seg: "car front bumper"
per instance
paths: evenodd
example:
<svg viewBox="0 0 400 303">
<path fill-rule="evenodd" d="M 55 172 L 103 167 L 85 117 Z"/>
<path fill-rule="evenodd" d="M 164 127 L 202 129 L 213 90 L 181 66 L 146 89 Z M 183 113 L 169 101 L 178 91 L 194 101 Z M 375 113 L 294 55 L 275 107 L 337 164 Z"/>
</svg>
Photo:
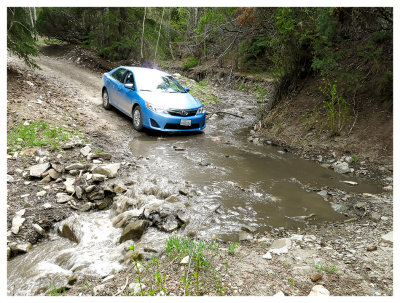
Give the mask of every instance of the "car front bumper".
<svg viewBox="0 0 400 303">
<path fill-rule="evenodd" d="M 180 116 L 174 116 L 169 114 L 163 113 L 156 113 L 146 108 L 143 112 L 143 126 L 147 128 L 156 130 L 161 131 L 173 132 L 180 131 L 199 131 L 203 130 L 206 126 L 206 113 L 186 117 Z M 181 119 L 190 120 L 190 126 L 181 125 Z"/>
</svg>

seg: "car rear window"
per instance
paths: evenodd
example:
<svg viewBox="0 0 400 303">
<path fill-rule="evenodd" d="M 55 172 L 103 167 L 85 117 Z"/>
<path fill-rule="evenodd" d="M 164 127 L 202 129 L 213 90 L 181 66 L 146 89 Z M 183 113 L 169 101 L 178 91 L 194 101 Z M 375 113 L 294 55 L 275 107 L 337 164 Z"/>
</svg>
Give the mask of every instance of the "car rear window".
<svg viewBox="0 0 400 303">
<path fill-rule="evenodd" d="M 112 77 L 120 82 L 124 81 L 123 80 L 123 77 L 126 70 L 127 69 L 121 68 L 120 68 L 117 70 L 113 73 L 112 72 Z"/>
</svg>

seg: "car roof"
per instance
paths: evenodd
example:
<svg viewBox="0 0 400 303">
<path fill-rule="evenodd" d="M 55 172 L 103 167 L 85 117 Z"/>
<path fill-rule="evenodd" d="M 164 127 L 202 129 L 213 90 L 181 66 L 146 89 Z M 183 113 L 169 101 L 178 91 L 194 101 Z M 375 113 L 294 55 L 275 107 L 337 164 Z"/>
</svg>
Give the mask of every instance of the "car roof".
<svg viewBox="0 0 400 303">
<path fill-rule="evenodd" d="M 118 68 L 124 68 L 133 72 L 135 75 L 146 74 L 148 75 L 150 73 L 156 75 L 164 75 L 162 76 L 168 75 L 169 77 L 169 74 L 160 70 L 148 68 L 131 66 L 121 66 Z"/>
</svg>

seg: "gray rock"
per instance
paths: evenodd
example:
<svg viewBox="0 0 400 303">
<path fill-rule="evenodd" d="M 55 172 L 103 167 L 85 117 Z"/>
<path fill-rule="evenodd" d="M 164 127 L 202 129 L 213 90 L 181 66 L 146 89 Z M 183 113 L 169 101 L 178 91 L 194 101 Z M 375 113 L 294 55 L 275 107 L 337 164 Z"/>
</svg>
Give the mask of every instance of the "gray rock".
<svg viewBox="0 0 400 303">
<path fill-rule="evenodd" d="M 252 240 L 253 238 L 253 236 L 245 231 L 240 231 L 239 234 L 239 241 L 241 241 Z"/>
<path fill-rule="evenodd" d="M 38 178 L 42 177 L 42 174 L 50 167 L 50 163 L 46 162 L 48 163 L 39 164 L 32 166 L 29 169 L 29 173 L 31 177 L 38 177 Z"/>
<path fill-rule="evenodd" d="M 91 179 L 95 182 L 101 182 L 105 180 L 106 176 L 102 174 L 92 174 L 92 178 Z"/>
<path fill-rule="evenodd" d="M 80 211 L 85 212 L 91 210 L 93 206 L 93 203 L 89 202 L 88 202 L 84 204 L 79 208 Z"/>
<path fill-rule="evenodd" d="M 322 190 L 316 193 L 321 196 L 326 197 L 328 194 L 326 190 Z"/>
<path fill-rule="evenodd" d="M 81 187 L 79 186 L 75 186 L 75 194 L 78 199 L 81 199 L 83 194 L 83 191 Z"/>
<path fill-rule="evenodd" d="M 80 153 L 84 156 L 86 157 L 91 151 L 90 145 L 89 147 L 88 145 L 80 149 Z"/>
<path fill-rule="evenodd" d="M 95 296 L 99 296 L 103 295 L 104 290 L 107 284 L 100 284 L 102 285 L 95 286 L 92 291 L 92 295 Z"/>
<path fill-rule="evenodd" d="M 285 294 L 281 291 L 278 292 L 272 296 L 285 296 Z"/>
<path fill-rule="evenodd" d="M 60 177 L 60 173 L 56 170 L 53 168 L 49 170 L 48 173 L 51 178 L 55 180 L 59 178 Z"/>
<path fill-rule="evenodd" d="M 242 230 L 253 234 L 257 232 L 257 228 L 256 227 L 248 226 L 250 225 L 246 225 L 241 227 Z"/>
<path fill-rule="evenodd" d="M 32 244 L 30 243 L 12 243 L 11 242 L 10 247 L 12 254 L 16 255 L 22 253 L 26 253 L 30 251 L 32 247 Z"/>
<path fill-rule="evenodd" d="M 94 153 L 96 154 L 92 154 L 92 159 L 95 159 L 100 158 L 106 160 L 111 160 L 112 155 L 108 153 Z"/>
<path fill-rule="evenodd" d="M 380 221 L 381 217 L 381 215 L 377 212 L 371 212 L 369 217 L 370 217 L 371 220 L 375 222 L 376 222 Z"/>
<path fill-rule="evenodd" d="M 48 156 L 50 155 L 49 151 L 40 149 L 38 150 L 37 151 L 36 149 L 35 154 L 40 157 Z"/>
<path fill-rule="evenodd" d="M 261 257 L 268 260 L 272 259 L 272 256 L 270 252 L 267 252 L 266 254 Z"/>
<path fill-rule="evenodd" d="M 114 178 L 116 177 L 121 165 L 120 163 L 111 163 L 113 164 L 109 164 L 95 167 L 92 172 L 94 174 L 101 174 L 106 176 L 109 178 Z"/>
<path fill-rule="evenodd" d="M 167 221 L 161 225 L 161 230 L 165 232 L 170 233 L 178 229 L 179 228 L 179 224 L 178 223 L 175 219 L 175 218 L 171 216 L 172 217 L 168 217 Z"/>
<path fill-rule="evenodd" d="M 104 196 L 104 191 L 103 190 L 96 192 L 94 191 L 88 194 L 87 195 L 88 199 L 93 201 L 94 200 L 100 200 L 104 199 L 105 195 Z"/>
<path fill-rule="evenodd" d="M 82 170 L 86 167 L 83 164 L 79 163 L 76 163 L 69 165 L 65 167 L 65 170 L 69 171 L 74 170 Z"/>
<path fill-rule="evenodd" d="M 107 202 L 103 201 L 99 202 L 96 202 L 95 204 L 97 209 L 102 210 L 106 208 L 107 208 L 108 205 Z"/>
<path fill-rule="evenodd" d="M 315 285 L 311 290 L 311 291 L 308 296 L 329 296 L 330 294 L 330 292 L 325 288 L 321 285 Z"/>
<path fill-rule="evenodd" d="M 92 192 L 96 187 L 95 185 L 91 185 L 85 188 L 85 192 L 88 193 Z"/>
<path fill-rule="evenodd" d="M 42 227 L 37 224 L 34 224 L 32 225 L 35 231 L 41 235 L 45 235 L 45 231 Z"/>
<path fill-rule="evenodd" d="M 53 169 L 57 171 L 58 173 L 62 173 L 64 170 L 62 165 L 60 164 L 52 163 L 51 165 Z"/>
<path fill-rule="evenodd" d="M 7 261 L 10 259 L 11 255 L 11 249 L 8 245 L 7 247 Z"/>
<path fill-rule="evenodd" d="M 133 219 L 136 219 L 143 214 L 143 209 L 135 209 L 127 211 L 126 211 L 118 215 L 112 219 L 112 224 L 116 227 L 118 228 L 123 227 Z"/>
<path fill-rule="evenodd" d="M 57 193 L 56 196 L 56 202 L 61 204 L 73 200 L 73 197 L 67 194 L 63 193 Z"/>
<path fill-rule="evenodd" d="M 70 170 L 69 173 L 74 176 L 76 176 L 81 172 L 78 170 Z"/>
<path fill-rule="evenodd" d="M 176 195 L 172 195 L 168 197 L 164 200 L 167 202 L 171 203 L 180 202 L 180 200 L 178 196 Z"/>
<path fill-rule="evenodd" d="M 25 209 L 21 209 L 20 211 L 16 212 L 15 216 L 13 217 L 12 222 L 11 232 L 15 234 L 18 234 L 20 230 L 21 227 L 25 221 L 25 218 L 21 217 L 25 214 Z"/>
<path fill-rule="evenodd" d="M 67 220 L 63 225 L 59 227 L 58 232 L 60 236 L 68 239 L 74 242 L 78 243 L 80 242 L 80 238 L 77 232 L 74 227 L 76 226 L 76 218 L 72 218 L 72 219 Z"/>
<path fill-rule="evenodd" d="M 291 246 L 291 240 L 288 238 L 281 238 L 283 239 L 278 239 L 273 242 L 270 247 L 269 252 L 277 254 L 283 254 L 287 253 Z"/>
<path fill-rule="evenodd" d="M 186 212 L 180 211 L 178 211 L 176 216 L 179 221 L 186 225 L 189 224 L 191 218 L 190 217 Z"/>
<path fill-rule="evenodd" d="M 14 182 L 14 178 L 11 176 L 7 174 L 7 183 L 11 183 Z"/>
<path fill-rule="evenodd" d="M 36 195 L 38 197 L 42 197 L 46 195 L 47 193 L 44 189 L 43 191 L 37 192 Z"/>
<path fill-rule="evenodd" d="M 387 242 L 393 244 L 393 231 L 390 232 L 386 234 L 381 236 L 381 240 L 385 242 Z"/>
<path fill-rule="evenodd" d="M 73 193 L 75 192 L 75 185 L 74 187 L 75 179 L 73 178 L 67 178 L 65 182 L 63 182 L 66 190 L 67 192 L 72 194 Z"/>
<path fill-rule="evenodd" d="M 345 204 L 335 203 L 331 203 L 331 207 L 337 212 L 345 212 L 349 209 L 348 208 Z"/>
<path fill-rule="evenodd" d="M 349 173 L 351 171 L 347 162 L 339 162 L 339 161 L 332 164 L 332 166 L 335 172 L 343 174 Z"/>
<path fill-rule="evenodd" d="M 114 183 L 112 186 L 112 188 L 113 192 L 117 194 L 121 194 L 127 191 L 127 188 L 121 183 Z"/>
<path fill-rule="evenodd" d="M 44 184 L 51 182 L 51 178 L 50 175 L 45 176 L 40 182 L 43 183 L 46 183 Z"/>
<path fill-rule="evenodd" d="M 140 220 L 129 223 L 126 227 L 125 227 L 120 238 L 119 242 L 122 243 L 128 240 L 140 240 L 141 237 L 145 230 L 148 225 L 148 221 L 144 220 Z"/>
</svg>

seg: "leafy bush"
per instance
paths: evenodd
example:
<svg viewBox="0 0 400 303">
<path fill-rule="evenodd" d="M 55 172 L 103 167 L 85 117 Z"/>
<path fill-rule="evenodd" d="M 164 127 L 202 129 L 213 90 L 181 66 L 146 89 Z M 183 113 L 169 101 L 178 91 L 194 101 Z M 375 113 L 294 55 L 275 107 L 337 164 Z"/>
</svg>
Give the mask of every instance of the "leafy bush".
<svg viewBox="0 0 400 303">
<path fill-rule="evenodd" d="M 199 64 L 199 59 L 195 57 L 189 57 L 184 61 L 183 66 L 184 69 L 188 69 L 196 66 Z"/>
</svg>

